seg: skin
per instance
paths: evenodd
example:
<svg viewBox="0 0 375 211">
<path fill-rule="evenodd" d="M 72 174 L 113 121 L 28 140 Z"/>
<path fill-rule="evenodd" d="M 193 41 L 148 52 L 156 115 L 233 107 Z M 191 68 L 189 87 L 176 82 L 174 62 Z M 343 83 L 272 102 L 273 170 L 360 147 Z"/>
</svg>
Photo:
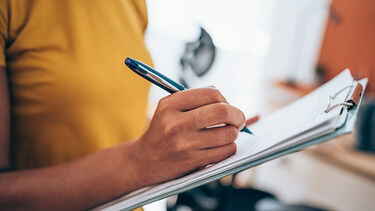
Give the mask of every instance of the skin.
<svg viewBox="0 0 375 211">
<path fill-rule="evenodd" d="M 0 210 L 81 210 L 91 208 L 121 195 L 149 185 L 169 180 L 180 176 L 210 164 L 218 162 L 236 153 L 236 146 L 234 141 L 245 124 L 244 114 L 238 109 L 229 104 L 216 88 L 207 88 L 187 90 L 173 94 L 162 99 L 159 103 L 153 118 L 147 131 L 139 139 L 124 143 L 111 148 L 94 153 L 77 160 L 60 165 L 38 169 L 18 171 L 8 171 L 11 165 L 9 157 L 10 131 L 10 113 L 8 83 L 5 68 L 0 68 Z M 208 129 L 205 127 L 225 123 L 227 126 Z"/>
</svg>

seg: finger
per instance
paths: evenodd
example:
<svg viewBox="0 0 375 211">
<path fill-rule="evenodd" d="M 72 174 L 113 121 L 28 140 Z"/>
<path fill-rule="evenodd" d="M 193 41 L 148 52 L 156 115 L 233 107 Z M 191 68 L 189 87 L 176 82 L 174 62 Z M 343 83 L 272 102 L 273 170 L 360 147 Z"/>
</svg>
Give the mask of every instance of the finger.
<svg viewBox="0 0 375 211">
<path fill-rule="evenodd" d="M 200 166 L 206 166 L 210 164 L 214 164 L 219 162 L 231 156 L 236 153 L 237 147 L 235 143 L 232 143 L 230 144 L 218 147 L 208 149 L 200 150 L 201 151 L 197 154 L 202 158 L 201 161 Z"/>
<path fill-rule="evenodd" d="M 246 124 L 247 126 L 252 124 L 258 121 L 260 117 L 261 116 L 257 115 L 253 117 L 246 120 Z"/>
<path fill-rule="evenodd" d="M 179 92 L 177 92 L 165 98 L 167 102 L 175 108 L 181 111 L 186 111 L 190 110 L 206 105 L 214 103 L 222 102 L 227 103 L 226 99 L 224 97 L 220 92 L 218 89 L 211 87 L 206 87 L 208 88 L 203 88 L 186 90 Z"/>
<path fill-rule="evenodd" d="M 190 122 L 192 123 L 194 128 L 199 129 L 203 129 L 207 127 L 219 124 L 224 123 L 228 125 L 232 125 L 238 128 L 243 127 L 245 123 L 245 119 L 244 115 L 241 110 L 235 107 L 225 103 L 215 103 L 213 104 L 209 104 L 187 112 L 187 116 L 193 118 Z"/>
<path fill-rule="evenodd" d="M 198 131 L 193 139 L 194 141 L 195 139 L 194 143 L 192 143 L 196 145 L 198 149 L 204 149 L 217 147 L 227 145 L 234 142 L 237 138 L 239 134 L 239 129 L 231 125 L 227 125 L 227 126 L 216 128 L 205 129 Z"/>
</svg>

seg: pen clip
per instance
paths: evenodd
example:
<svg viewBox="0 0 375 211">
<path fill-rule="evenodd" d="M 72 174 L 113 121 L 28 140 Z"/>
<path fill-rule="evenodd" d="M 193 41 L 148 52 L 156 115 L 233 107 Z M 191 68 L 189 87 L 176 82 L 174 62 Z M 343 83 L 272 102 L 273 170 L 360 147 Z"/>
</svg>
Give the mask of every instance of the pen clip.
<svg viewBox="0 0 375 211">
<path fill-rule="evenodd" d="M 149 79 L 153 80 L 155 84 L 163 87 L 173 92 L 173 93 L 176 92 L 180 91 L 179 89 L 174 86 L 156 75 L 152 72 L 148 70 L 142 66 L 138 64 L 138 67 L 145 71 L 144 72 L 137 69 L 135 69 L 137 72 L 138 73 Z"/>
<path fill-rule="evenodd" d="M 153 77 L 161 80 L 165 83 L 168 84 L 173 87 L 179 91 L 185 90 L 185 87 L 184 87 L 176 82 L 172 80 L 164 75 L 158 72 L 147 65 L 134 59 L 130 59 L 134 62 L 140 67 L 142 68 L 142 70 L 149 72 L 147 73 L 152 73 Z"/>
</svg>

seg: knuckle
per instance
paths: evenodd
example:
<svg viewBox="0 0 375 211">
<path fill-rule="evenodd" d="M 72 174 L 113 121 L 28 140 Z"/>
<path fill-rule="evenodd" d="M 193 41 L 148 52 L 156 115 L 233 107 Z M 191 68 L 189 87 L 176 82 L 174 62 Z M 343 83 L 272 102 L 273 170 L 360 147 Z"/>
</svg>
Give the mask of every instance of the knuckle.
<svg viewBox="0 0 375 211">
<path fill-rule="evenodd" d="M 241 111 L 240 111 L 242 115 L 241 114 L 242 118 L 241 124 L 242 122 L 242 124 L 246 124 L 246 118 L 243 112 Z"/>
<path fill-rule="evenodd" d="M 232 155 L 236 153 L 237 149 L 237 145 L 235 143 L 231 143 L 228 148 L 230 149 L 228 150 L 230 155 Z"/>
<path fill-rule="evenodd" d="M 239 132 L 237 128 L 233 126 L 227 126 L 226 133 L 226 139 L 228 142 L 232 142 L 236 140 L 238 136 Z"/>
<path fill-rule="evenodd" d="M 166 120 L 163 125 L 164 125 L 163 128 L 163 134 L 166 136 L 172 136 L 176 135 L 179 130 L 180 129 L 182 124 L 181 121 L 172 121 L 174 122 L 168 121 Z"/>
<path fill-rule="evenodd" d="M 162 98 L 159 102 L 157 107 L 158 111 L 164 113 L 168 110 L 169 106 L 169 100 L 168 96 L 163 98 Z"/>
<path fill-rule="evenodd" d="M 225 104 L 220 103 L 220 104 L 217 105 L 215 109 L 215 112 L 220 116 L 226 119 L 227 118 L 229 117 L 231 112 L 229 106 L 228 106 Z"/>
<path fill-rule="evenodd" d="M 170 96 L 166 96 L 166 97 L 161 98 L 159 102 L 159 105 L 162 105 L 167 104 L 168 98 Z"/>
<path fill-rule="evenodd" d="M 223 102 L 225 101 L 223 96 L 219 90 L 215 88 L 210 88 L 212 97 L 215 101 L 219 102 Z"/>
<path fill-rule="evenodd" d="M 173 146 L 172 146 L 174 151 L 177 152 L 181 152 L 183 147 L 182 148 L 182 144 L 178 141 L 174 141 L 176 142 L 173 142 Z"/>
<path fill-rule="evenodd" d="M 209 88 L 202 88 L 201 91 L 201 96 L 206 100 L 210 102 L 223 102 L 224 100 L 224 98 L 218 89 L 211 87 L 207 87 Z"/>
<path fill-rule="evenodd" d="M 170 134 L 170 128 L 167 126 L 163 127 L 163 128 L 162 132 L 163 136 L 169 136 Z"/>
<path fill-rule="evenodd" d="M 182 141 L 180 141 L 176 140 L 175 142 L 174 140 L 172 147 L 173 151 L 177 153 L 186 160 L 190 160 L 194 157 L 193 156 L 192 150 L 189 149 L 188 144 Z"/>
</svg>

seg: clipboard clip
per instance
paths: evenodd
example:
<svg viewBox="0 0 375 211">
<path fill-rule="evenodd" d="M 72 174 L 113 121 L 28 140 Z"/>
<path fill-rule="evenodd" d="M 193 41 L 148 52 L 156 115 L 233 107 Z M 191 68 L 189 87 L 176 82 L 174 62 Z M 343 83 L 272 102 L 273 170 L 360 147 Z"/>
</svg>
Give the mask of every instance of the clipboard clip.
<svg viewBox="0 0 375 211">
<path fill-rule="evenodd" d="M 359 82 L 355 87 L 354 91 L 351 96 L 350 99 L 345 102 L 343 102 L 333 105 L 330 104 L 332 103 L 331 101 L 333 100 L 341 93 L 345 90 L 349 88 L 353 88 L 354 87 L 353 85 L 345 87 L 339 91 L 333 96 L 329 96 L 328 100 L 328 104 L 327 109 L 323 112 L 328 113 L 338 107 L 345 107 L 349 110 L 354 108 L 357 106 L 362 95 L 363 89 L 363 87 Z"/>
</svg>

